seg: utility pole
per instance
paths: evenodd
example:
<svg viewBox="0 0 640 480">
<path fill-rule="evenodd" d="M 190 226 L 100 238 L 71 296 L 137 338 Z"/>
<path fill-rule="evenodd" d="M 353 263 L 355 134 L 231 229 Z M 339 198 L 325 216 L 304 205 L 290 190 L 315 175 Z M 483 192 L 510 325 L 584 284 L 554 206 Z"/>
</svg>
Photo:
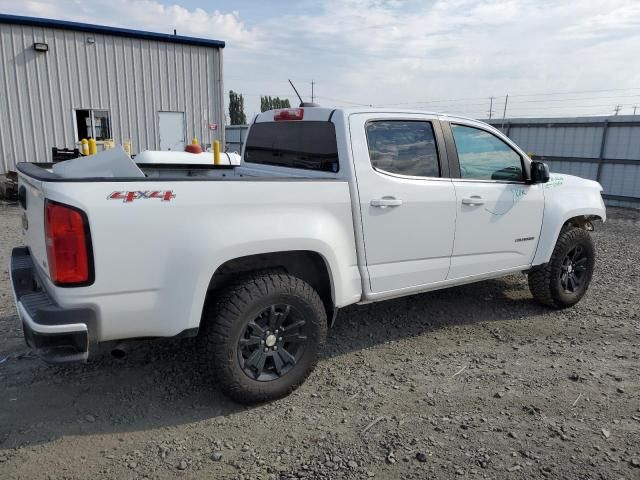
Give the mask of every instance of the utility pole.
<svg viewBox="0 0 640 480">
<path fill-rule="evenodd" d="M 314 103 L 314 85 L 315 83 L 312 79 L 311 84 L 311 102 Z"/>
<path fill-rule="evenodd" d="M 636 109 L 638 108 L 637 106 L 633 106 L 633 114 L 635 117 L 636 113 Z"/>
<path fill-rule="evenodd" d="M 619 104 L 614 107 L 614 115 L 617 116 L 621 108 L 621 105 Z"/>
<path fill-rule="evenodd" d="M 490 98 L 489 119 L 492 119 L 492 109 L 494 97 L 492 95 Z"/>
<path fill-rule="evenodd" d="M 505 98 L 504 108 L 502 122 L 502 129 L 504 132 L 504 123 L 506 116 L 507 107 L 508 101 L 508 93 Z"/>
</svg>

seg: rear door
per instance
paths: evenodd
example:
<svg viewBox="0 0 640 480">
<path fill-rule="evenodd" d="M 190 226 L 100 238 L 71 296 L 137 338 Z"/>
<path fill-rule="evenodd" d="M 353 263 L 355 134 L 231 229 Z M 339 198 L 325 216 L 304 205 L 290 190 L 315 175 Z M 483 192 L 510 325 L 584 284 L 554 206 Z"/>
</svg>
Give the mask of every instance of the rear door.
<svg viewBox="0 0 640 480">
<path fill-rule="evenodd" d="M 361 215 L 366 261 L 372 293 L 389 292 L 444 281 L 448 273 L 453 243 L 456 211 L 455 192 L 449 174 L 440 126 L 437 119 L 426 115 L 408 114 L 401 117 L 396 114 L 351 114 L 349 121 Z"/>
<path fill-rule="evenodd" d="M 462 123 L 443 123 L 443 130 L 454 146 L 448 150 L 452 157 L 453 182 L 457 199 L 457 217 L 454 247 L 448 279 L 456 279 L 527 267 L 531 263 L 538 240 L 544 207 L 543 184 L 530 185 L 526 181 L 529 160 L 505 140 L 481 124 Z"/>
</svg>

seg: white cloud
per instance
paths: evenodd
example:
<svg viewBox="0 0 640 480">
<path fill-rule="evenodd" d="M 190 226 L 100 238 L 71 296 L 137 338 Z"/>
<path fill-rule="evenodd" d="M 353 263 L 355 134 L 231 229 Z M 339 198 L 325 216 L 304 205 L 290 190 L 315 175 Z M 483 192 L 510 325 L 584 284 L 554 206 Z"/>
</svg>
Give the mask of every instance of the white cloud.
<svg viewBox="0 0 640 480">
<path fill-rule="evenodd" d="M 590 15 L 586 15 L 578 21 L 570 25 L 562 31 L 563 37 L 582 40 L 598 38 L 606 41 L 609 38 L 616 38 L 620 36 L 638 36 L 638 30 L 640 27 L 640 1 L 623 3 L 617 2 L 610 5 L 611 8 L 602 9 Z"/>
<path fill-rule="evenodd" d="M 416 106 L 483 116 L 488 107 L 488 97 L 511 94 L 510 113 L 550 115 L 610 112 L 615 103 L 624 103 L 623 113 L 640 101 L 640 89 L 624 92 L 626 100 L 616 100 L 610 92 L 606 102 L 591 97 L 607 95 L 581 95 L 583 99 L 572 103 L 558 101 L 556 97 L 517 97 L 523 93 L 640 88 L 640 73 L 636 60 L 640 37 L 640 3 L 633 0 L 464 0 L 320 0 L 308 4 L 308 12 L 274 3 L 272 11 L 263 16 L 253 15 L 240 4 L 229 2 L 229 9 L 211 10 L 164 4 L 154 0 L 118 0 L 103 2 L 72 0 L 28 1 L 20 4 L 9 0 L 0 0 L 0 10 L 12 13 L 43 16 L 167 32 L 222 39 L 226 41 L 225 60 L 225 87 L 245 93 L 248 115 L 258 108 L 260 94 L 285 95 L 294 100 L 287 78 L 293 78 L 302 94 L 309 95 L 311 79 L 317 81 L 316 92 L 323 104 L 335 103 L 390 104 L 412 103 Z M 466 101 L 436 101 L 469 97 Z"/>
<path fill-rule="evenodd" d="M 289 17 L 287 35 L 299 39 L 296 46 L 288 48 L 288 72 L 297 64 L 316 75 L 318 70 L 330 73 L 321 77 L 318 94 L 364 104 L 403 103 L 455 98 L 476 98 L 468 102 L 441 102 L 437 108 L 464 112 L 481 117 L 487 109 L 490 95 L 512 94 L 510 112 L 546 115 L 606 112 L 612 110 L 601 101 L 566 103 L 567 109 L 558 108 L 563 103 L 551 102 L 547 111 L 540 109 L 545 105 L 513 96 L 521 93 L 640 87 L 640 71 L 634 63 L 637 47 L 640 43 L 640 17 L 637 3 L 623 0 L 599 1 L 594 0 L 546 1 L 511 0 L 507 1 L 443 0 L 432 2 L 407 2 L 396 8 L 385 2 L 362 0 L 327 0 L 321 15 Z M 310 50 L 316 62 L 323 62 L 322 68 L 313 69 L 305 57 Z M 640 102 L 640 95 L 628 102 Z"/>
<path fill-rule="evenodd" d="M 217 10 L 209 11 L 199 8 L 190 10 L 177 4 L 166 5 L 154 0 L 110 0 L 105 2 L 70 0 L 30 1 L 21 4 L 11 0 L 0 0 L 0 8 L 3 12 L 54 18 L 66 20 L 148 30 L 157 32 L 172 33 L 175 28 L 178 34 L 214 38 L 232 42 L 237 46 L 252 46 L 258 42 L 240 19 L 237 11 L 223 13 Z"/>
</svg>

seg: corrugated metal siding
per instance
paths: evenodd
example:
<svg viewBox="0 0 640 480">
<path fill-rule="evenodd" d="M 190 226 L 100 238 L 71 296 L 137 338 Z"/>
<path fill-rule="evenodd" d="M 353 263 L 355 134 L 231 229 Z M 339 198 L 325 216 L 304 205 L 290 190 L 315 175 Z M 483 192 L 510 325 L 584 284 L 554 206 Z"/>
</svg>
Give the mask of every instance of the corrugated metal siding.
<svg viewBox="0 0 640 480">
<path fill-rule="evenodd" d="M 640 161 L 638 165 L 631 165 L 627 164 L 621 165 L 606 164 L 602 166 L 601 177 L 600 181 L 606 192 L 613 192 L 617 195 L 632 197 L 638 197 L 640 193 Z"/>
<path fill-rule="evenodd" d="M 505 121 L 505 132 L 526 151 L 541 157 L 548 162 L 552 172 L 565 173 L 600 181 L 606 194 L 622 198 L 610 198 L 606 200 L 609 205 L 640 207 L 640 116 L 612 116 L 602 117 L 536 119 L 509 119 Z M 598 170 L 605 127 L 607 121 L 606 139 L 602 153 L 603 162 L 598 178 Z M 502 122 L 489 121 L 499 128 Z M 543 157 L 562 157 L 549 159 Z M 621 160 L 627 163 L 615 162 Z"/>
<path fill-rule="evenodd" d="M 604 153 L 604 158 L 629 159 L 640 160 L 640 126 L 619 126 L 609 127 L 607 142 Z"/>
<path fill-rule="evenodd" d="M 519 127 L 514 123 L 509 132 L 509 136 L 520 146 L 526 145 L 526 150 L 537 153 L 543 151 L 545 155 L 554 156 L 589 158 L 597 158 L 602 137 L 602 128 L 592 127 L 555 127 L 543 125 L 534 127 Z"/>
<path fill-rule="evenodd" d="M 595 180 L 597 176 L 598 165 L 595 163 L 587 162 L 583 163 L 560 161 L 547 161 L 548 164 L 551 171 L 557 173 L 562 173 L 574 175 L 589 179 Z"/>
<path fill-rule="evenodd" d="M 3 93 L 0 97 L 0 173 L 15 169 L 15 163 L 22 161 L 51 161 L 51 147 L 76 147 L 74 109 L 109 109 L 112 135 L 117 144 L 131 138 L 134 152 L 159 148 L 158 111 L 185 111 L 187 140 L 196 135 L 204 144 L 216 139 L 224 141 L 224 105 L 222 75 L 222 50 L 217 48 L 31 26 L 0 23 L 0 87 Z M 33 42 L 48 42 L 49 51 L 44 53 L 33 50 Z M 220 127 L 214 132 L 207 129 L 207 123 L 217 123 Z M 95 43 L 88 43 L 87 38 L 93 38 Z"/>
<path fill-rule="evenodd" d="M 225 127 L 226 150 L 233 152 L 240 152 L 245 139 L 248 129 L 248 125 L 230 125 Z"/>
</svg>

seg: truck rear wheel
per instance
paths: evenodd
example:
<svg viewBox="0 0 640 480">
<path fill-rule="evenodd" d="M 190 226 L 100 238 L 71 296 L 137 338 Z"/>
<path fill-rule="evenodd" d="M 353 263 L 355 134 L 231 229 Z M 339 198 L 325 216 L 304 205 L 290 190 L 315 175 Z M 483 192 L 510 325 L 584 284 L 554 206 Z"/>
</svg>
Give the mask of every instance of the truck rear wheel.
<svg viewBox="0 0 640 480">
<path fill-rule="evenodd" d="M 587 290 L 591 280 L 595 263 L 595 248 L 589 233 L 583 229 L 575 227 L 571 227 L 562 229 L 550 260 L 547 264 L 533 269 L 528 273 L 528 280 L 530 291 L 538 302 L 556 309 L 566 308 L 575 304 L 583 297 Z"/>
<path fill-rule="evenodd" d="M 252 276 L 224 290 L 205 312 L 199 340 L 201 354 L 208 368 L 213 371 L 216 382 L 226 395 L 241 403 L 253 403 L 276 399 L 286 395 L 298 387 L 307 377 L 315 365 L 326 336 L 327 322 L 324 306 L 317 292 L 302 280 L 284 273 L 266 273 Z"/>
</svg>

